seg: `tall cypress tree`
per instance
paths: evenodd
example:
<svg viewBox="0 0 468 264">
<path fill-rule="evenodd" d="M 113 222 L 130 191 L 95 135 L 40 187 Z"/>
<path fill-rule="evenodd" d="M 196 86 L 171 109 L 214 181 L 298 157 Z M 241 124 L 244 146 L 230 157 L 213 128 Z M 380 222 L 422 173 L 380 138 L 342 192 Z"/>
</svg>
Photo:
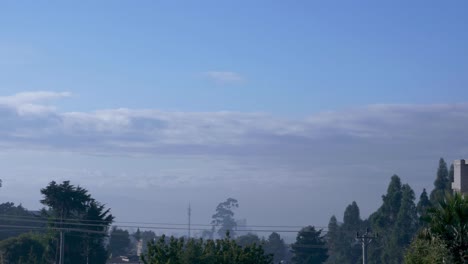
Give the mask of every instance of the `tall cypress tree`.
<svg viewBox="0 0 468 264">
<path fill-rule="evenodd" d="M 434 188 L 431 193 L 430 196 L 430 200 L 432 204 L 436 204 L 444 199 L 446 191 L 450 189 L 451 187 L 451 183 L 449 179 L 449 174 L 447 165 L 443 158 L 440 158 L 437 173 L 436 179 L 434 182 Z"/>
<path fill-rule="evenodd" d="M 403 263 L 403 254 L 405 249 L 410 243 L 412 238 L 416 232 L 418 228 L 418 219 L 416 209 L 414 202 L 415 197 L 414 192 L 408 184 L 404 184 L 402 187 L 402 195 L 400 209 L 398 213 L 396 221 L 390 237 L 388 247 L 384 249 L 384 253 L 383 257 L 386 261 L 386 263 Z"/>
<path fill-rule="evenodd" d="M 352 204 L 348 205 L 344 213 L 343 221 L 343 225 L 341 227 L 341 232 L 342 236 L 341 240 L 344 244 L 340 251 L 344 258 L 344 263 L 357 263 L 359 258 L 361 254 L 361 250 L 359 245 L 356 241 L 356 232 L 360 231 L 362 225 L 362 221 L 360 217 L 360 211 L 357 203 L 353 200 Z"/>
<path fill-rule="evenodd" d="M 368 260 L 369 264 L 386 263 L 397 263 L 392 261 L 391 245 L 390 241 L 393 233 L 400 209 L 402 198 L 402 186 L 400 178 L 396 175 L 393 175 L 389 184 L 386 195 L 382 196 L 383 203 L 379 209 L 369 217 L 371 228 L 374 233 L 379 233 L 380 237 L 377 243 L 370 247 L 368 253 Z"/>
<path fill-rule="evenodd" d="M 331 216 L 328 226 L 327 239 L 327 244 L 329 257 L 326 262 L 328 264 L 339 264 L 346 263 L 346 259 L 343 253 L 343 249 L 351 246 L 345 242 L 343 238 L 343 234 L 340 226 L 335 216 Z"/>
<path fill-rule="evenodd" d="M 424 222 L 423 220 L 422 222 L 422 217 L 424 217 L 426 215 L 427 209 L 431 207 L 431 203 L 429 199 L 425 188 L 423 191 L 420 196 L 419 199 L 416 209 L 418 216 L 420 220 L 420 224 L 423 224 Z"/>
</svg>

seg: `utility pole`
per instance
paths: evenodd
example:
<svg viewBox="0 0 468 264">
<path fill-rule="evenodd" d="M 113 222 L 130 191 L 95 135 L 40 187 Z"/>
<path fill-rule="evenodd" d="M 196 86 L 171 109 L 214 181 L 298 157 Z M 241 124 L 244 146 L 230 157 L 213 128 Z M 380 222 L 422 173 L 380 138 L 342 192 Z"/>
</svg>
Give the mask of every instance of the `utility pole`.
<svg viewBox="0 0 468 264">
<path fill-rule="evenodd" d="M 369 229 L 367 229 L 365 234 L 361 235 L 357 231 L 356 238 L 356 239 L 360 241 L 362 246 L 362 254 L 363 264 L 367 264 L 367 248 L 368 246 L 373 240 L 378 238 L 378 234 L 371 234 L 369 231 Z"/>
<path fill-rule="evenodd" d="M 191 237 L 191 206 L 189 202 L 188 213 L 188 239 L 192 238 Z"/>
<path fill-rule="evenodd" d="M 65 237 L 64 236 L 64 232 L 62 228 L 60 231 L 60 247 L 59 260 L 59 264 L 63 264 L 64 262 L 64 241 Z"/>
</svg>

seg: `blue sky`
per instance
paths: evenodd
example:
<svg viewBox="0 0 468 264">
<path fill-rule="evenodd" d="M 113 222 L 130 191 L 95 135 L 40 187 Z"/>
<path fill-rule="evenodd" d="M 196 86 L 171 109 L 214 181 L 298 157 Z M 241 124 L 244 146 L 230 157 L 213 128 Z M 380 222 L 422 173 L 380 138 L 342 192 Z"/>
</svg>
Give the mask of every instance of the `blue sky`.
<svg viewBox="0 0 468 264">
<path fill-rule="evenodd" d="M 185 206 L 192 201 L 195 222 L 207 223 L 217 203 L 232 195 L 240 200 L 239 215 L 254 224 L 299 225 L 326 225 L 332 213 L 340 217 L 346 205 L 356 199 L 365 217 L 378 207 L 391 175 L 397 173 L 414 188 L 417 197 L 423 188 L 431 189 L 439 156 L 448 159 L 467 158 L 466 137 L 468 113 L 468 65 L 467 2 L 460 1 L 272 1 L 86 1 L 75 2 L 3 1 L 0 5 L 0 160 L 4 164 L 0 200 L 20 202 L 30 208 L 38 208 L 39 190 L 52 180 L 70 180 L 89 189 L 113 209 L 119 220 L 185 222 Z M 323 202 L 323 195 L 335 192 L 340 194 Z M 149 213 L 146 206 L 152 206 L 155 211 Z M 130 203 L 142 204 L 128 208 Z M 365 185 L 366 192 L 359 191 Z"/>
<path fill-rule="evenodd" d="M 80 100 L 69 100 L 61 106 L 68 110 L 125 107 L 188 111 L 214 111 L 223 110 L 273 113 L 283 115 L 303 116 L 320 111 L 376 103 L 423 103 L 462 102 L 467 98 L 463 91 L 468 79 L 468 55 L 466 49 L 468 38 L 464 31 L 468 22 L 465 13 L 467 4 L 462 1 L 446 3 L 435 1 L 394 1 L 386 3 L 365 0 L 359 4 L 342 1 L 159 1 L 98 1 L 82 1 L 77 3 L 12 2 L 2 2 L 0 21 L 3 26 L 0 38 L 7 63 L 2 63 L 2 89 L 7 93 L 31 89 L 68 91 L 80 97 Z M 211 82 L 203 73 L 212 71 L 237 73 L 241 81 Z"/>
</svg>

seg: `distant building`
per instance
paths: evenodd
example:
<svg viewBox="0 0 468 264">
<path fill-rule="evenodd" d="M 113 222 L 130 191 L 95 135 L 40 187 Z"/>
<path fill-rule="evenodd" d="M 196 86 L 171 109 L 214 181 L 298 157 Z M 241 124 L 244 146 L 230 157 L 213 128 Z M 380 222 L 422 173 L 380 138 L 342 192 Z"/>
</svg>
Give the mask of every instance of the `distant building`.
<svg viewBox="0 0 468 264">
<path fill-rule="evenodd" d="M 465 161 L 466 160 L 463 159 L 459 160 L 455 160 L 454 163 L 454 180 L 452 184 L 452 190 L 459 193 L 468 194 L 468 163 L 467 165 Z"/>
</svg>

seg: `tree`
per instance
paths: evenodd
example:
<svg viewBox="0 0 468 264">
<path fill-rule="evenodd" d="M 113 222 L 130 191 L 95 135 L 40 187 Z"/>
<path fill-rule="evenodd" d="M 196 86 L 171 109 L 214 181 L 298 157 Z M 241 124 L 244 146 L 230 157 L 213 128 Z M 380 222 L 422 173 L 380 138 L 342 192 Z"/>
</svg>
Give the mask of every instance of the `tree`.
<svg viewBox="0 0 468 264">
<path fill-rule="evenodd" d="M 416 232 L 418 228 L 418 219 L 416 210 L 414 202 L 414 192 L 408 184 L 404 184 L 402 187 L 402 196 L 400 208 L 397 217 L 394 228 L 391 229 L 388 245 L 384 252 L 383 259 L 385 259 L 387 263 L 403 263 L 403 253 L 405 249 L 410 243 L 412 238 Z"/>
<path fill-rule="evenodd" d="M 115 226 L 114 226 L 111 231 L 109 243 L 108 247 L 109 251 L 112 256 L 125 256 L 129 252 L 130 242 L 130 236 L 128 231 L 126 230 L 120 229 Z"/>
<path fill-rule="evenodd" d="M 226 233 L 229 232 L 234 238 L 235 234 L 234 230 L 238 226 L 234 218 L 234 212 L 232 211 L 234 208 L 238 208 L 238 201 L 232 198 L 228 198 L 226 201 L 219 204 L 216 209 L 216 213 L 212 217 L 212 223 L 213 227 L 220 226 L 218 230 L 218 234 L 221 238 L 225 237 Z"/>
<path fill-rule="evenodd" d="M 354 200 L 345 210 L 343 220 L 343 224 L 340 228 L 341 239 L 340 244 L 341 246 L 339 250 L 342 257 L 342 263 L 357 263 L 361 255 L 361 247 L 357 242 L 355 237 L 357 232 L 362 228 L 362 221 L 360 217 L 360 211 L 357 204 Z"/>
<path fill-rule="evenodd" d="M 402 186 L 400 178 L 397 175 L 393 175 L 387 189 L 387 193 L 382 196 L 383 203 L 378 210 L 369 217 L 369 221 L 372 231 L 380 235 L 378 242 L 368 249 L 368 261 L 370 264 L 385 263 L 396 263 L 397 261 L 390 258 L 395 255 L 394 252 L 394 245 L 390 241 L 393 234 L 401 204 L 402 196 Z"/>
<path fill-rule="evenodd" d="M 106 209 L 105 206 L 94 200 L 92 200 L 88 205 L 84 214 L 81 219 L 81 223 L 86 224 L 86 229 L 94 233 L 87 232 L 83 235 L 83 239 L 81 243 L 84 247 L 84 250 L 87 263 L 105 263 L 109 255 L 105 246 L 104 242 L 108 228 L 112 224 L 114 217 L 110 213 L 110 209 Z M 80 235 L 78 231 L 76 235 Z M 96 225 L 90 225 L 90 223 L 94 224 Z"/>
<path fill-rule="evenodd" d="M 105 206 L 94 200 L 85 188 L 78 186 L 71 185 L 69 181 L 58 184 L 53 180 L 46 188 L 40 189 L 43 196 L 41 203 L 48 207 L 42 211 L 51 220 L 49 225 L 52 230 L 68 230 L 64 233 L 65 239 L 64 247 L 65 255 L 64 263 L 69 264 L 94 263 L 98 264 L 105 263 L 108 255 L 107 251 L 104 246 L 104 242 L 107 236 L 108 229 L 114 218 L 110 213 L 110 209 L 105 209 Z M 56 235 L 49 243 L 54 242 L 59 242 Z M 48 247 L 52 250 L 56 247 Z"/>
<path fill-rule="evenodd" d="M 91 196 L 89 195 L 87 190 L 79 186 L 75 186 L 71 185 L 69 181 L 65 181 L 61 184 L 57 184 L 54 180 L 45 188 L 41 189 L 41 194 L 45 197 L 40 202 L 50 208 L 53 215 L 58 218 L 63 222 L 64 219 L 76 217 L 82 214 L 86 209 L 87 205 L 91 200 Z"/>
<path fill-rule="evenodd" d="M 248 234 L 237 237 L 236 240 L 237 244 L 243 247 L 254 244 L 259 245 L 261 242 L 260 238 L 255 234 L 249 233 Z"/>
<path fill-rule="evenodd" d="M 2 257 L 2 263 L 21 264 L 38 264 L 53 263 L 46 259 L 46 248 L 44 244 L 39 235 L 29 233 L 27 234 L 23 234 L 17 237 L 9 238 L 0 242 L 0 253 Z"/>
<path fill-rule="evenodd" d="M 412 242 L 405 255 L 404 262 L 406 264 L 423 264 L 432 263 L 436 264 L 441 263 L 453 263 L 451 258 L 450 253 L 443 241 L 437 238 L 433 239 L 428 239 L 424 238 L 420 235 Z"/>
<path fill-rule="evenodd" d="M 454 195 L 447 195 L 445 199 L 441 201 L 434 207 L 428 210 L 428 214 L 426 218 L 428 225 L 427 229 L 428 239 L 432 239 L 436 238 L 441 240 L 447 247 L 455 263 L 468 263 L 468 198 L 456 192 Z"/>
<path fill-rule="evenodd" d="M 0 225 L 16 225 L 26 223 L 34 229 L 40 227 L 45 227 L 45 224 L 38 221 L 36 221 L 41 219 L 35 219 L 36 217 L 22 206 L 21 204 L 17 206 L 11 202 L 8 202 L 0 204 Z M 15 237 L 21 234 L 27 233 L 31 230 L 25 229 L 8 229 L 0 231 L 0 241 L 11 237 Z"/>
<path fill-rule="evenodd" d="M 445 195 L 445 193 L 449 190 L 451 190 L 451 183 L 449 179 L 449 174 L 448 170 L 447 165 L 443 158 L 440 158 L 437 173 L 436 179 L 434 182 L 434 188 L 430 195 L 430 200 L 432 204 L 435 204 L 444 199 Z"/>
<path fill-rule="evenodd" d="M 147 252 L 142 255 L 142 261 L 146 264 L 271 264 L 271 256 L 266 255 L 260 245 L 252 245 L 241 247 L 227 235 L 224 239 L 213 240 L 189 239 L 186 243 L 183 237 L 178 239 L 172 237 L 168 239 L 163 235 L 158 241 L 149 243 Z"/>
<path fill-rule="evenodd" d="M 426 215 L 427 209 L 431 207 L 431 203 L 429 199 L 425 188 L 423 191 L 420 196 L 419 199 L 416 209 L 417 209 L 417 213 L 419 218 L 421 219 L 420 224 L 422 224 L 422 218 Z"/>
<path fill-rule="evenodd" d="M 263 246 L 266 254 L 270 254 L 273 255 L 273 263 L 277 264 L 280 263 L 285 260 L 287 248 L 284 241 L 280 236 L 278 233 L 274 232 L 272 233 L 271 233 Z"/>
<path fill-rule="evenodd" d="M 317 230 L 312 226 L 308 226 L 301 229 L 298 233 L 296 238 L 296 242 L 292 246 L 293 258 L 293 262 L 297 264 L 316 264 L 323 263 L 328 259 L 326 243 L 323 235 L 322 234 L 322 230 Z"/>
</svg>

